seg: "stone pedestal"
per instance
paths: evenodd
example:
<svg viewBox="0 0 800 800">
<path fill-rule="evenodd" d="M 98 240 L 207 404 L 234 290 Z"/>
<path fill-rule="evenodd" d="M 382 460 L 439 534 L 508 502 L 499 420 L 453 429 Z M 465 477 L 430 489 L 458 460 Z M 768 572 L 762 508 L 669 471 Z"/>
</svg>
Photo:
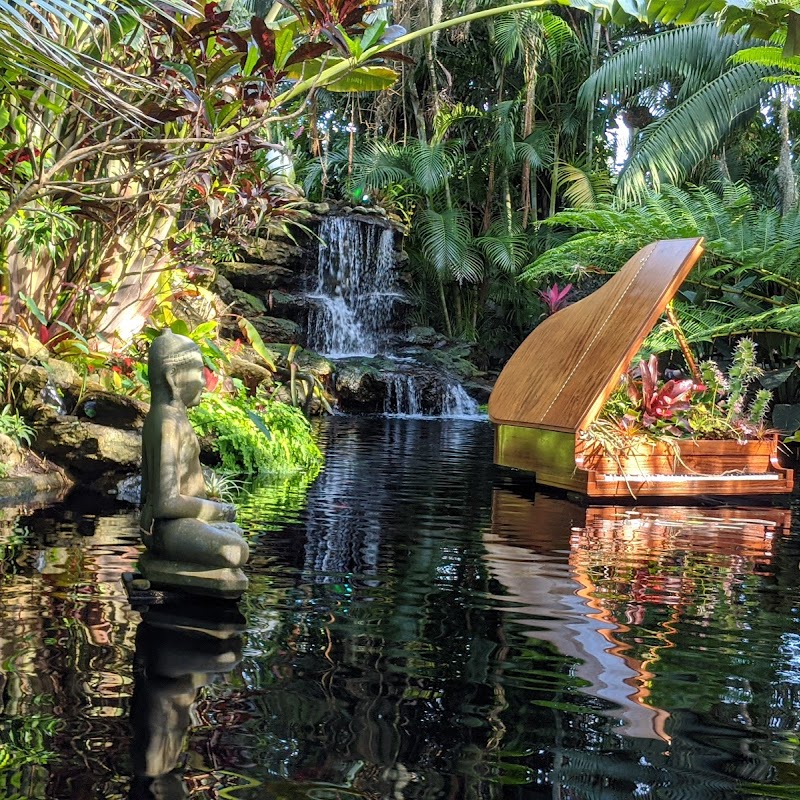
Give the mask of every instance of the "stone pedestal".
<svg viewBox="0 0 800 800">
<path fill-rule="evenodd" d="M 148 551 L 139 557 L 139 569 L 144 578 L 148 580 L 154 589 L 177 591 L 193 594 L 233 599 L 238 598 L 247 589 L 248 581 L 242 570 L 238 568 L 211 567 L 199 564 L 158 558 Z"/>
</svg>

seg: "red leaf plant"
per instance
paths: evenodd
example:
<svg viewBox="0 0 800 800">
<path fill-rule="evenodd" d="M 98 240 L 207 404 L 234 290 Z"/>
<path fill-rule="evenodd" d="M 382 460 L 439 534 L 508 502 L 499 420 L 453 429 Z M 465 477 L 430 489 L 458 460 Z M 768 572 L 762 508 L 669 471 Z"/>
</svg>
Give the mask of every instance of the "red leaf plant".
<svg viewBox="0 0 800 800">
<path fill-rule="evenodd" d="M 546 306 L 548 315 L 552 315 L 566 305 L 566 298 L 574 286 L 569 283 L 561 289 L 556 282 L 553 285 L 542 291 L 537 292 Z"/>
<path fill-rule="evenodd" d="M 636 369 L 641 379 L 635 380 L 635 374 L 629 376 L 627 387 L 628 396 L 642 412 L 641 424 L 649 429 L 660 422 L 683 423 L 680 414 L 690 409 L 692 394 L 705 391 L 707 387 L 697 383 L 692 379 L 671 379 L 659 386 L 658 360 L 656 355 L 651 355 L 648 361 L 641 361 Z"/>
</svg>

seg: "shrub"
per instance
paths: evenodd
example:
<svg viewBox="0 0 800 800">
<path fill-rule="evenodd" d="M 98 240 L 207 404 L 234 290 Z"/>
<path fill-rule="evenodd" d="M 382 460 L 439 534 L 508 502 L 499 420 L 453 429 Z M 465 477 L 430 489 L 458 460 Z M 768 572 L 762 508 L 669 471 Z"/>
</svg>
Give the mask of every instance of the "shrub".
<svg viewBox="0 0 800 800">
<path fill-rule="evenodd" d="M 190 419 L 199 436 L 209 439 L 213 449 L 219 456 L 223 469 L 229 472 L 253 474 L 270 473 L 283 473 L 301 469 L 318 471 L 322 462 L 322 454 L 314 440 L 310 424 L 299 409 L 263 397 L 249 398 L 242 393 L 230 399 L 217 394 L 206 394 L 201 404 L 189 412 Z"/>
</svg>

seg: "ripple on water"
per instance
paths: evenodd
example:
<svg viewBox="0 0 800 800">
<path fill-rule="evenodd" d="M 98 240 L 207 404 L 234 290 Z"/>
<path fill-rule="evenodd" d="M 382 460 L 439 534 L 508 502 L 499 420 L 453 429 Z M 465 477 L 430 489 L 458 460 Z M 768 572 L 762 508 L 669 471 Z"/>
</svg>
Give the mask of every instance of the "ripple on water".
<svg viewBox="0 0 800 800">
<path fill-rule="evenodd" d="M 326 464 L 322 474 L 260 483 L 241 499 L 241 518 L 252 543 L 251 588 L 240 604 L 247 628 L 238 666 L 227 672 L 194 674 L 199 690 L 177 779 L 197 798 L 539 798 L 696 798 L 706 800 L 791 796 L 800 786 L 797 742 L 800 723 L 800 638 L 797 535 L 785 529 L 779 513 L 678 508 L 583 508 L 559 498 L 513 491 L 491 466 L 492 427 L 477 422 L 334 418 L 320 428 Z M 0 608 L 0 796 L 128 798 L 131 772 L 129 715 L 134 681 L 143 678 L 139 613 L 131 611 L 118 580 L 138 554 L 135 514 L 82 506 L 36 512 L 0 527 L 3 578 Z M 163 655 L 188 666 L 194 656 L 166 637 Z"/>
</svg>

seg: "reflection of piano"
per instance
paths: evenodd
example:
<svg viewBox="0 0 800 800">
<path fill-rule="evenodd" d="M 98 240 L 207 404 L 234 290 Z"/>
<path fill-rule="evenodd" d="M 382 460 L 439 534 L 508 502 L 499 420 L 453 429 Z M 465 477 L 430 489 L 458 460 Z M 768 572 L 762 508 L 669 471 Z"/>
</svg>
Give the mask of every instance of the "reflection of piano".
<svg viewBox="0 0 800 800">
<path fill-rule="evenodd" d="M 636 449 L 619 459 L 611 458 L 586 444 L 580 434 L 595 419 L 646 337 L 702 253 L 701 239 L 659 241 L 642 249 L 607 283 L 591 295 L 549 317 L 529 335 L 507 363 L 496 384 L 489 403 L 489 416 L 496 425 L 495 461 L 502 465 L 534 472 L 538 483 L 581 492 L 591 497 L 726 495 L 742 496 L 790 493 L 794 474 L 778 462 L 776 437 L 740 444 L 734 441 L 689 440 L 678 442 L 678 452 L 664 445 Z"/>
</svg>

